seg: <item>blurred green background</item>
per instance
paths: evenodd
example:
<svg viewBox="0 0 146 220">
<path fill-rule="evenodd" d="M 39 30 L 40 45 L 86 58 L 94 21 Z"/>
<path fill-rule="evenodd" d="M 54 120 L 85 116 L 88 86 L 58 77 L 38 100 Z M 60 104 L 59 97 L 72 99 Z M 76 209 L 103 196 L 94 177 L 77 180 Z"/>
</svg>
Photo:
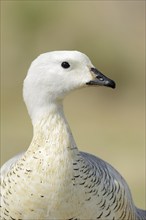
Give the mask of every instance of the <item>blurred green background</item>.
<svg viewBox="0 0 146 220">
<path fill-rule="evenodd" d="M 91 59 L 93 64 L 106 75 L 115 80 L 117 84 L 116 91 L 109 88 L 87 88 L 70 94 L 64 101 L 66 115 L 78 146 L 83 151 L 87 151 L 100 157 L 112 164 L 124 177 L 127 181 L 132 191 L 133 197 L 137 206 L 144 208 L 145 204 L 145 126 L 144 122 L 145 112 L 144 105 L 145 95 L 144 91 L 145 85 L 144 77 L 145 63 L 145 52 L 144 48 L 145 40 L 145 1 L 26 1 L 1 1 L 1 110 L 2 114 L 1 127 L 1 162 L 3 163 L 11 157 L 19 152 L 24 150 L 28 147 L 32 137 L 32 126 L 24 103 L 22 97 L 22 87 L 24 79 L 30 64 L 40 53 L 55 50 L 78 50 L 87 54 Z"/>
</svg>

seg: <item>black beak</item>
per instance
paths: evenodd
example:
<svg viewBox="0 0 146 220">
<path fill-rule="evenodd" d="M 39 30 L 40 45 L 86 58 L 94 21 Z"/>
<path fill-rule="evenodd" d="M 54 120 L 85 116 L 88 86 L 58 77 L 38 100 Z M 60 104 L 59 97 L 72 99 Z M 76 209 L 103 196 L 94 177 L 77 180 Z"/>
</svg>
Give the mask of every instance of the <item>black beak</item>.
<svg viewBox="0 0 146 220">
<path fill-rule="evenodd" d="M 95 79 L 92 80 L 85 84 L 90 85 L 94 85 L 105 86 L 110 87 L 114 89 L 116 86 L 115 82 L 104 75 L 99 71 L 95 68 L 91 68 L 91 72 L 95 75 Z"/>
</svg>

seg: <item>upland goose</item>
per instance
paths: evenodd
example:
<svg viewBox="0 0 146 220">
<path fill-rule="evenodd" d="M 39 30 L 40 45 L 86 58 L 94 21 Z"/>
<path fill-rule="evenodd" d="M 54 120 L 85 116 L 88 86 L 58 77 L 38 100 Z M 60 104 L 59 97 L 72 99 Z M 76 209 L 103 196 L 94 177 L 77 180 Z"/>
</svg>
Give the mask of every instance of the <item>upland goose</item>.
<svg viewBox="0 0 146 220">
<path fill-rule="evenodd" d="M 62 102 L 65 96 L 73 90 L 84 87 L 93 86 L 105 86 L 115 88 L 115 83 L 97 70 L 86 55 L 77 51 L 55 51 L 43 54 L 33 61 L 24 82 L 23 95 L 33 126 L 33 136 L 32 141 L 27 151 L 14 157 L 3 165 L 1 171 L 1 220 L 8 220 L 65 220 L 99 219 L 106 220 L 139 220 L 146 219 L 146 212 L 135 207 L 130 191 L 125 181 L 121 176 L 111 165 L 99 158 L 88 153 L 80 152 L 77 147 L 68 124 L 64 115 Z"/>
</svg>

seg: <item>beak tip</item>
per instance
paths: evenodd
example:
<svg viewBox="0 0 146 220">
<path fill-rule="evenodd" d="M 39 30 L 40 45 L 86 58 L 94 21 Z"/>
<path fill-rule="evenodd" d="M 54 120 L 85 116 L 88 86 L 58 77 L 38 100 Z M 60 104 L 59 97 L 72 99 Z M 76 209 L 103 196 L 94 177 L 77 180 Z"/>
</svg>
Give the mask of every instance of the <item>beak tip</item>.
<svg viewBox="0 0 146 220">
<path fill-rule="evenodd" d="M 109 80 L 105 82 L 105 86 L 110 87 L 113 89 L 117 88 L 116 87 L 116 83 L 112 80 Z"/>
</svg>

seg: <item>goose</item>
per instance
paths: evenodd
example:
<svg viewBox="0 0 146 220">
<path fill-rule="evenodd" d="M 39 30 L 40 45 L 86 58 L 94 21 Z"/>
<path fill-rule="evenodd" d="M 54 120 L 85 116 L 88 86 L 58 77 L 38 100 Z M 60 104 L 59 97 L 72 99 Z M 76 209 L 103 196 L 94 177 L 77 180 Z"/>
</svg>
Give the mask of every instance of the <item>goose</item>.
<svg viewBox="0 0 146 220">
<path fill-rule="evenodd" d="M 116 87 L 115 82 L 104 75 L 94 66 L 86 55 L 78 51 L 51 51 L 43 54 L 37 57 L 32 63 L 25 78 L 23 88 L 23 95 L 26 106 L 33 125 L 33 137 L 30 145 L 27 151 L 15 156 L 4 164 L 1 169 L 1 220 L 8 220 L 78 220 L 86 219 L 117 220 L 142 220 L 146 219 L 146 211 L 138 209 L 134 204 L 128 185 L 121 175 L 109 164 L 103 160 L 91 154 L 79 151 L 74 139 L 67 121 L 64 115 L 63 106 L 63 100 L 66 95 L 72 91 L 80 88 L 92 86 L 104 86 L 114 88 Z"/>
</svg>

